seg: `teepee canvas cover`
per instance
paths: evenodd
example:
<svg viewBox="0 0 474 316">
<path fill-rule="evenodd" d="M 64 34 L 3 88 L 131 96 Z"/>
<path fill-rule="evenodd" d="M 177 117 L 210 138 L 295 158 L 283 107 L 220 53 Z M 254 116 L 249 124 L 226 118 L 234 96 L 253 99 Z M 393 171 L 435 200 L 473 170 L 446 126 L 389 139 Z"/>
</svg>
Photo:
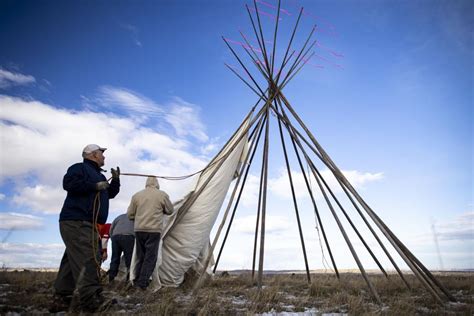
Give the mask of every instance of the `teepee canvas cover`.
<svg viewBox="0 0 474 316">
<path fill-rule="evenodd" d="M 226 145 L 202 172 L 193 190 L 182 199 L 174 204 L 175 213 L 166 221 L 160 244 L 157 266 L 153 274 L 151 286 L 158 289 L 161 285 L 176 286 L 182 283 L 185 273 L 194 266 L 198 272 L 202 266 L 201 261 L 208 257 L 210 232 L 215 222 L 230 185 L 237 171 L 247 152 L 247 135 L 250 124 L 251 116 L 249 115 Z M 136 255 L 134 250 L 130 272 L 130 280 L 134 279 Z"/>
</svg>

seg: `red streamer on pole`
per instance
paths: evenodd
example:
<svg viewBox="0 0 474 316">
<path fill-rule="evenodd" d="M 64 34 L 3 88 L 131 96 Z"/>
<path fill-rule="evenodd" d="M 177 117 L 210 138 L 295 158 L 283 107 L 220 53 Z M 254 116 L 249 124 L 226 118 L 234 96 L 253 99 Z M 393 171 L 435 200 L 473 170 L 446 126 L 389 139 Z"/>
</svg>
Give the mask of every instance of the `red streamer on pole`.
<svg viewBox="0 0 474 316">
<path fill-rule="evenodd" d="M 308 16 L 314 19 L 315 20 L 320 22 L 324 24 L 333 32 L 335 32 L 336 29 L 334 25 L 322 18 L 311 13 L 305 9 L 303 11 L 303 15 Z"/>
<path fill-rule="evenodd" d="M 344 67 L 340 64 L 335 63 L 328 59 L 320 55 L 316 54 L 314 56 L 320 59 L 325 61 L 330 64 L 338 68 L 344 69 Z"/>
<path fill-rule="evenodd" d="M 247 45 L 247 44 L 227 38 L 224 39 L 227 41 L 227 42 L 241 46 L 247 49 L 249 49 L 261 54 L 262 53 L 261 50 L 255 47 Z"/>
<path fill-rule="evenodd" d="M 269 17 L 275 20 L 276 22 L 277 17 L 274 15 L 261 10 L 257 10 L 258 13 L 265 16 Z M 251 10 L 255 12 L 256 10 L 253 8 L 248 8 Z M 281 17 L 277 20 L 281 21 L 282 19 Z"/>
<path fill-rule="evenodd" d="M 304 60 L 303 58 L 304 64 L 306 64 L 315 68 L 322 69 L 326 68 L 324 67 L 326 66 L 318 64 L 314 64 L 308 61 L 311 59 L 306 58 Z"/>
<path fill-rule="evenodd" d="M 321 48 L 329 52 L 336 57 L 341 58 L 345 57 L 344 56 L 343 54 L 330 49 L 330 48 L 327 47 L 323 45 L 318 42 L 317 41 L 316 45 Z"/>
<path fill-rule="evenodd" d="M 277 7 L 264 1 L 260 0 L 256 0 L 256 2 L 273 9 L 277 9 Z M 280 8 L 280 12 L 281 12 L 289 16 L 291 16 L 291 12 L 290 14 L 287 10 Z"/>
</svg>

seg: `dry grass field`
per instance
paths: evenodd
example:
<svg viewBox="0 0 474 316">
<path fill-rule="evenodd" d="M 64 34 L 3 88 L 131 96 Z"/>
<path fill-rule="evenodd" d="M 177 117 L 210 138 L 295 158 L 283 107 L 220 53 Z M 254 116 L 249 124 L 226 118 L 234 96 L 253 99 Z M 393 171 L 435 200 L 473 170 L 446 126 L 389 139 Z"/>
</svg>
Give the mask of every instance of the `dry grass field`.
<svg viewBox="0 0 474 316">
<path fill-rule="evenodd" d="M 331 274 L 312 274 L 312 285 L 307 283 L 305 274 L 265 274 L 264 279 L 264 287 L 259 291 L 248 273 L 230 273 L 224 272 L 207 281 L 205 285 L 193 295 L 192 281 L 186 281 L 180 288 L 164 288 L 154 293 L 132 290 L 122 283 L 104 286 L 104 295 L 117 301 L 100 314 L 113 314 L 192 315 L 250 315 L 257 314 L 276 315 L 280 314 L 309 315 L 339 314 L 360 315 L 474 315 L 473 298 L 474 273 L 439 273 L 435 275 L 457 299 L 457 303 L 446 302 L 443 306 L 437 303 L 419 284 L 411 274 L 406 277 L 413 286 L 411 291 L 407 289 L 397 276 L 393 275 L 388 279 L 378 273 L 370 276 L 384 304 L 379 306 L 371 296 L 363 279 L 360 274 L 350 273 L 342 274 L 339 281 Z M 19 271 L 15 272 L 0 271 L 0 314 L 14 313 L 25 314 L 47 314 L 53 293 L 52 286 L 55 272 Z M 74 302 L 69 314 L 74 314 Z"/>
</svg>

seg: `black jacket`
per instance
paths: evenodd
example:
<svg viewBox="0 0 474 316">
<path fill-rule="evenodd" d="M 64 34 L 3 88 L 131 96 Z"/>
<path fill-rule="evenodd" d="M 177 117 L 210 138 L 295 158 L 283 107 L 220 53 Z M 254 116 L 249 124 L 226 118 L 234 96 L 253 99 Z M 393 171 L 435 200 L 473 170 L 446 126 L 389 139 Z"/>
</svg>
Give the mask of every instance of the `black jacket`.
<svg viewBox="0 0 474 316">
<path fill-rule="evenodd" d="M 117 179 L 113 179 L 108 189 L 100 191 L 95 190 L 96 183 L 102 181 L 106 181 L 105 176 L 101 173 L 102 169 L 93 161 L 84 158 L 83 163 L 78 163 L 73 165 L 68 169 L 66 174 L 63 179 L 63 188 L 67 191 L 67 195 L 59 217 L 59 221 L 78 220 L 93 222 L 93 218 L 94 200 L 98 191 L 100 196 L 94 207 L 99 211 L 97 223 L 104 224 L 107 220 L 109 208 L 109 200 L 115 197 L 118 193 L 120 189 L 120 181 Z"/>
</svg>

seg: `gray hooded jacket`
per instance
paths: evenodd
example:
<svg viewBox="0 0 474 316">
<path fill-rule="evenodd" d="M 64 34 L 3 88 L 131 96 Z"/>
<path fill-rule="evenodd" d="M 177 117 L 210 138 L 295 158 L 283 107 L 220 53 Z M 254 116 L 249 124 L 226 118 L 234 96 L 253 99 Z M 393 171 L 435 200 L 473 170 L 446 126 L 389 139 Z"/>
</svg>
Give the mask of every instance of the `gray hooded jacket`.
<svg viewBox="0 0 474 316">
<path fill-rule="evenodd" d="M 129 219 L 134 221 L 134 228 L 135 232 L 147 232 L 162 233 L 162 228 L 163 214 L 169 215 L 173 213 L 174 209 L 168 195 L 163 191 L 159 190 L 158 180 L 154 177 L 148 177 L 146 183 L 146 187 L 144 190 L 140 191 L 133 195 L 132 199 L 127 212 Z"/>
</svg>

